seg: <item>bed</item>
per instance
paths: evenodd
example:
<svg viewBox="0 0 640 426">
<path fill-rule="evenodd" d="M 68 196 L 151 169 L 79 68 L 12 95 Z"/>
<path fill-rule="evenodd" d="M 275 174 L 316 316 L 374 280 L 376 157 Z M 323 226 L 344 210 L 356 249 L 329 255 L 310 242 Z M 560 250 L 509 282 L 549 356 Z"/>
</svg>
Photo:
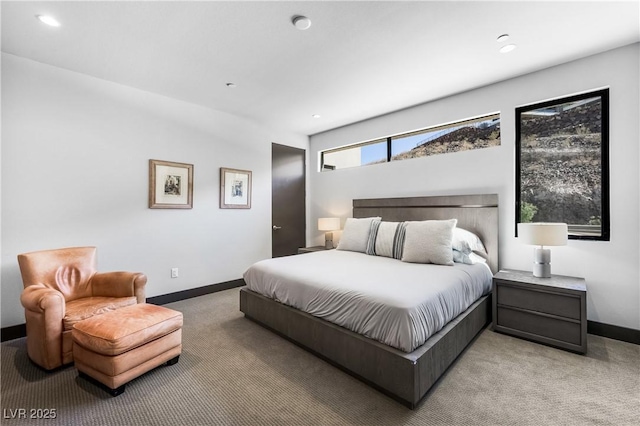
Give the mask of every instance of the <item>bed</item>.
<svg viewBox="0 0 640 426">
<path fill-rule="evenodd" d="M 383 330 L 379 335 L 367 321 L 365 328 L 357 333 L 346 327 L 356 330 L 351 324 L 341 324 L 335 317 L 328 321 L 322 318 L 323 306 L 318 305 L 312 315 L 295 308 L 296 304 L 310 305 L 309 300 L 300 302 L 296 293 L 271 294 L 270 279 L 251 275 L 246 277 L 256 291 L 244 287 L 240 292 L 240 309 L 246 317 L 276 332 L 360 379 L 411 408 L 416 406 L 432 386 L 490 320 L 490 294 L 482 296 L 466 307 L 443 327 L 434 333 L 425 341 L 410 333 L 403 342 L 385 341 L 384 337 L 393 334 Z M 361 218 L 379 216 L 385 221 L 410 221 L 457 218 L 457 227 L 466 229 L 476 234 L 482 239 L 488 255 L 486 265 L 457 265 L 453 268 L 439 266 L 439 271 L 459 277 L 468 274 L 472 267 L 485 267 L 485 280 L 498 269 L 498 204 L 497 194 L 479 195 L 399 198 L 353 200 L 353 218 Z M 296 281 L 295 263 L 302 270 L 310 270 L 317 262 L 320 269 L 326 269 L 328 264 L 351 263 L 380 276 L 391 261 L 402 265 L 407 272 L 413 267 L 394 259 L 382 259 L 364 254 L 335 251 L 315 253 L 266 261 L 265 265 L 275 271 L 286 270 L 290 275 L 276 279 Z M 331 284 L 331 279 L 347 281 L 353 286 L 346 294 L 352 295 L 361 283 L 361 277 L 336 272 L 316 280 Z M 395 311 L 383 312 L 386 318 L 394 320 Z M 350 319 L 344 312 L 337 312 L 338 317 Z M 406 305 L 406 300 L 398 299 L 397 305 Z M 352 296 L 353 304 L 357 303 L 359 298 Z M 381 307 L 374 306 L 373 310 L 380 311 Z M 405 272 L 393 272 L 401 276 Z M 411 274 L 405 280 L 411 280 Z"/>
</svg>

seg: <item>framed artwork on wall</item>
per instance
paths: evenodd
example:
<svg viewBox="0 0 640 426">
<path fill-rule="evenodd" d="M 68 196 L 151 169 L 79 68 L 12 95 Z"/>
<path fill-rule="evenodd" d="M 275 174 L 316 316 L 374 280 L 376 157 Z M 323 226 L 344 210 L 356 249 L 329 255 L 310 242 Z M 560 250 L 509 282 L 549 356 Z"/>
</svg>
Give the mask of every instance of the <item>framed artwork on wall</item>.
<svg viewBox="0 0 640 426">
<path fill-rule="evenodd" d="M 149 162 L 149 208 L 154 209 L 191 209 L 193 205 L 193 165 L 189 164 L 157 160 L 150 159 Z"/>
<path fill-rule="evenodd" d="M 610 241 L 609 174 L 609 88 L 593 91 L 516 108 L 516 223 L 537 222 L 559 222 L 568 224 L 568 239 Z"/>
<path fill-rule="evenodd" d="M 251 209 L 252 175 L 252 171 L 225 168 L 220 168 L 220 208 L 227 209 Z"/>
</svg>

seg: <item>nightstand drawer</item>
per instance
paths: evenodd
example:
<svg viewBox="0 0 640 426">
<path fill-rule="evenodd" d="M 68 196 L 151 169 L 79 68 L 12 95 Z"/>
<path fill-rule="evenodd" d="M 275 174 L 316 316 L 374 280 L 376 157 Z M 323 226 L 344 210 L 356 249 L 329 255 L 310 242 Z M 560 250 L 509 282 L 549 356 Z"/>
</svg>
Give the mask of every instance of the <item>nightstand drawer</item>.
<svg viewBox="0 0 640 426">
<path fill-rule="evenodd" d="M 539 315 L 532 313 L 498 306 L 497 311 L 496 326 L 503 327 L 531 334 L 535 337 L 549 338 L 579 346 L 583 344 L 581 340 L 581 324 L 577 322 L 566 321 Z"/>
<path fill-rule="evenodd" d="M 581 318 L 581 301 L 579 297 L 572 296 L 543 291 L 532 290 L 520 287 L 508 285 L 497 285 L 497 301 L 498 305 L 515 307 L 533 311 L 545 313 L 578 320 Z"/>
</svg>

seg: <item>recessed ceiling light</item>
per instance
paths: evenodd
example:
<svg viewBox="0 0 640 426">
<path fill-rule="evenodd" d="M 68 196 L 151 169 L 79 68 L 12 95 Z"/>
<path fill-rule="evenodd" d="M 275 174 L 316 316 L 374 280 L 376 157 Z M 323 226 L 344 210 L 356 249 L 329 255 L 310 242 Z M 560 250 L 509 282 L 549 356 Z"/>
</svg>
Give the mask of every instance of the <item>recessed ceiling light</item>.
<svg viewBox="0 0 640 426">
<path fill-rule="evenodd" d="M 499 49 L 500 53 L 507 53 L 513 51 L 516 47 L 516 45 L 514 44 L 507 44 L 509 45 L 505 45 Z"/>
<path fill-rule="evenodd" d="M 42 15 L 36 15 L 36 18 L 42 22 L 50 26 L 56 27 L 60 27 L 60 23 L 54 18 L 50 16 Z"/>
<path fill-rule="evenodd" d="M 496 41 L 500 43 L 502 42 L 506 42 L 509 38 L 510 37 L 509 34 L 503 34 L 499 36 Z"/>
<path fill-rule="evenodd" d="M 311 25 L 311 20 L 308 18 L 304 16 L 298 16 L 300 15 L 292 17 L 292 22 L 295 27 L 300 30 L 304 30 L 308 29 Z"/>
<path fill-rule="evenodd" d="M 230 83 L 226 83 L 226 86 L 229 88 L 235 88 L 237 87 L 235 83 L 229 82 Z"/>
<path fill-rule="evenodd" d="M 321 117 L 319 114 L 314 114 L 313 113 L 312 118 L 317 119 Z"/>
</svg>

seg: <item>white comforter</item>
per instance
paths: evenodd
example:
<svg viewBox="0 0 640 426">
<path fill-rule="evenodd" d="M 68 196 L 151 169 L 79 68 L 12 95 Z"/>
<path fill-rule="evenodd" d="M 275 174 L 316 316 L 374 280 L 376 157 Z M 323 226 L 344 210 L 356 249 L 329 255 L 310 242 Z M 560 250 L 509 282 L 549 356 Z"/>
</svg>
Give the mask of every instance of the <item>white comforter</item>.
<svg viewBox="0 0 640 426">
<path fill-rule="evenodd" d="M 492 273 L 486 264 L 445 266 L 407 263 L 394 259 L 347 251 L 332 250 L 264 260 L 250 267 L 244 274 L 248 289 L 406 352 L 411 352 L 491 289 Z"/>
</svg>

